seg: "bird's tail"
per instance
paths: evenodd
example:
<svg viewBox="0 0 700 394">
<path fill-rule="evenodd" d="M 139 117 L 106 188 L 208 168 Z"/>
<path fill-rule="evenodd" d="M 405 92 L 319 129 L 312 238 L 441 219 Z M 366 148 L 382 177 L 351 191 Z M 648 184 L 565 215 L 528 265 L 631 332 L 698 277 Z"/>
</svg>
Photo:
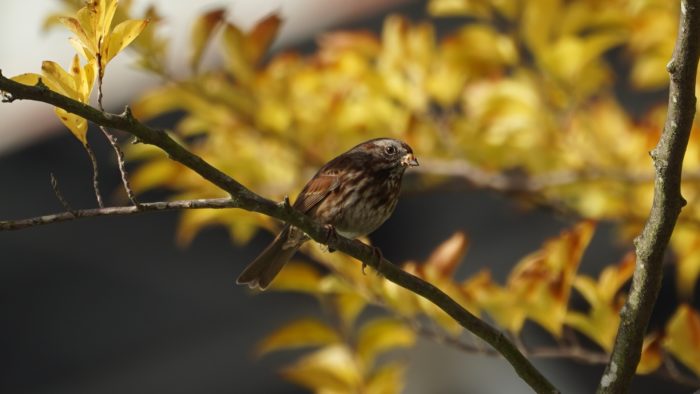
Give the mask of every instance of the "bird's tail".
<svg viewBox="0 0 700 394">
<path fill-rule="evenodd" d="M 266 289 L 282 268 L 291 258 L 298 249 L 300 245 L 287 245 L 290 227 L 286 226 L 277 236 L 273 241 L 253 262 L 248 265 L 236 280 L 237 284 L 246 284 L 251 288 L 259 288 L 262 290 Z"/>
</svg>

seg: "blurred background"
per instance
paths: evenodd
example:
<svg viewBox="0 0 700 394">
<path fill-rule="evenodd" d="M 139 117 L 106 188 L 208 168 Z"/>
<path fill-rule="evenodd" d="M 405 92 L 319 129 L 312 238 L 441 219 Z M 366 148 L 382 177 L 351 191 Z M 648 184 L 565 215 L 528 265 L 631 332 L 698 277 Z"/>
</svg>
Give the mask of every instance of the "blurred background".
<svg viewBox="0 0 700 394">
<path fill-rule="evenodd" d="M 255 295 L 233 283 L 242 268 L 263 249 L 272 236 L 260 233 L 246 246 L 233 246 L 225 229 L 214 227 L 203 230 L 188 247 L 175 246 L 178 213 L 164 212 L 125 217 L 91 219 L 0 234 L 0 391 L 7 393 L 291 393 L 306 391 L 281 379 L 276 370 L 296 354 L 274 354 L 258 360 L 253 354 L 254 345 L 267 333 L 298 316 L 319 316 L 323 313 L 313 299 L 296 294 L 268 293 Z M 392 218 L 371 237 L 392 262 L 426 258 L 434 247 L 459 229 L 469 234 L 471 246 L 457 276 L 470 274 L 487 265 L 501 282 L 519 258 L 540 247 L 541 243 L 574 222 L 547 210 L 527 209 L 500 195 L 463 186 L 421 195 L 406 193 Z M 66 199 L 76 208 L 94 207 L 90 164 L 79 143 L 61 126 L 48 106 L 37 103 L 0 104 L 0 219 L 12 219 L 62 211 L 49 183 L 53 172 Z M 316 35 L 331 28 L 364 28 L 379 32 L 386 14 L 399 13 L 417 21 L 426 18 L 425 2 L 402 0 L 283 0 L 175 2 L 134 0 L 136 10 L 156 2 L 166 21 L 175 72 L 183 71 L 187 61 L 182 56 L 193 16 L 216 6 L 230 9 L 230 18 L 244 28 L 271 12 L 279 12 L 285 22 L 273 50 L 312 48 Z M 432 341 L 421 340 L 415 350 L 404 355 L 410 360 L 405 393 L 524 393 L 530 390 L 500 358 L 467 354 Z M 50 58 L 67 65 L 72 54 L 65 29 L 41 32 L 40 27 L 46 15 L 57 8 L 53 0 L 6 1 L 0 14 L 0 68 L 5 76 L 38 70 L 42 60 Z M 114 61 L 105 84 L 107 110 L 118 111 L 145 89 L 159 83 L 147 74 L 129 68 L 128 54 Z M 567 360 L 536 360 L 536 364 L 566 393 L 591 393 L 595 388 L 603 367 L 578 364 Z M 612 226 L 602 222 L 579 270 L 595 276 L 604 265 L 618 261 L 628 249 L 615 245 Z M 118 176 L 109 145 L 92 129 L 90 140 L 100 161 L 102 187 L 110 202 L 117 202 Z M 686 392 L 690 390 L 655 377 L 637 377 L 632 392 Z M 660 315 L 676 309 L 674 290 L 663 290 Z M 168 128 L 177 118 L 160 118 L 157 124 Z M 527 335 L 540 336 L 543 331 L 528 324 Z M 165 196 L 154 191 L 150 198 Z"/>
</svg>

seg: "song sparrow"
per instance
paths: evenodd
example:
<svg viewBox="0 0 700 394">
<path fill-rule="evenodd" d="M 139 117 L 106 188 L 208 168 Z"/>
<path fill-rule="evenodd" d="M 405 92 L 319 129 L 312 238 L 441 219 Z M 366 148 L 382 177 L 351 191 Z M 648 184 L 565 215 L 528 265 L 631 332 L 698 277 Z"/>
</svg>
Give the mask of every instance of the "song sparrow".
<svg viewBox="0 0 700 394">
<path fill-rule="evenodd" d="M 329 229 L 345 237 L 353 238 L 371 233 L 379 227 L 392 213 L 397 203 L 403 173 L 408 166 L 419 166 L 411 149 L 405 142 L 388 138 L 379 138 L 363 142 L 325 164 L 304 187 L 292 207 L 302 212 L 324 225 L 330 225 Z M 252 288 L 265 289 L 296 251 L 309 237 L 294 226 L 286 225 L 273 241 L 241 274 L 237 280 L 237 284 L 247 284 Z"/>
</svg>

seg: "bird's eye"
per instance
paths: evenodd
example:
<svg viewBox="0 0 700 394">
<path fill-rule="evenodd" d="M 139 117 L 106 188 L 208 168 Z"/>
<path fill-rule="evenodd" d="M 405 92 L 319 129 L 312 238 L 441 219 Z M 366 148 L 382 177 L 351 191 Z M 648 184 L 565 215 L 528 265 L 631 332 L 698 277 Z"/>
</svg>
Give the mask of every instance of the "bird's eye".
<svg viewBox="0 0 700 394">
<path fill-rule="evenodd" d="M 394 155 L 396 153 L 396 149 L 395 147 L 390 145 L 385 148 L 385 153 L 388 155 Z"/>
</svg>

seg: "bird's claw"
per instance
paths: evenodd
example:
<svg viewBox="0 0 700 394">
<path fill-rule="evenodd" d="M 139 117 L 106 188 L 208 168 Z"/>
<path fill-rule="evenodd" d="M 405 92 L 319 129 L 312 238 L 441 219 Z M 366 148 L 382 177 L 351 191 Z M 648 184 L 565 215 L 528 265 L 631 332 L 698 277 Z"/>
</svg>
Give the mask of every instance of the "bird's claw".
<svg viewBox="0 0 700 394">
<path fill-rule="evenodd" d="M 381 251 L 378 247 L 374 246 L 372 246 L 372 248 L 373 252 L 372 252 L 374 260 L 376 261 L 376 266 L 379 267 L 383 259 L 383 255 Z M 367 267 L 367 263 L 363 261 L 362 264 L 362 274 L 366 276 L 365 269 Z M 379 271 L 378 269 L 376 270 Z"/>
</svg>

